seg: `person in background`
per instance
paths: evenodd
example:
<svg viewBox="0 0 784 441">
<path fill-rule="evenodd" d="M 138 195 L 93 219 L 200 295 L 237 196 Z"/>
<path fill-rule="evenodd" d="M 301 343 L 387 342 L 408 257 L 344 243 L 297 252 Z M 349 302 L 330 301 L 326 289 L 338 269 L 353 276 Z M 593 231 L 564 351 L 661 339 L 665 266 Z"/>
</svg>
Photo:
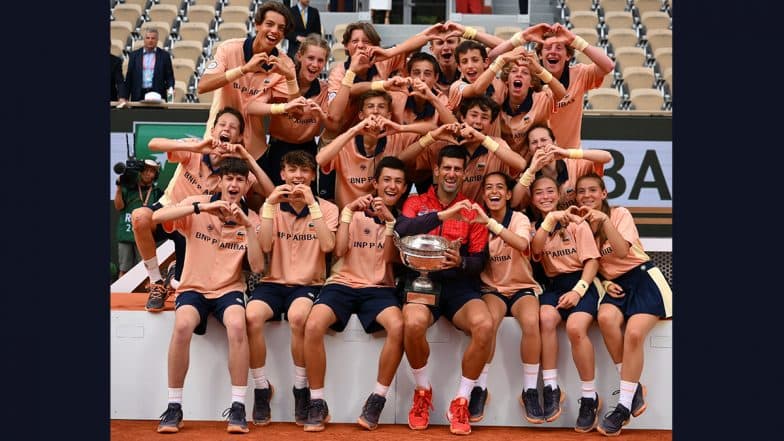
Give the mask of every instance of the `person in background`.
<svg viewBox="0 0 784 441">
<path fill-rule="evenodd" d="M 310 0 L 298 0 L 295 4 L 290 6 L 291 13 L 294 18 L 293 23 L 294 25 L 292 31 L 287 34 L 286 38 L 288 41 L 287 55 L 293 59 L 297 53 L 300 45 L 305 39 L 305 37 L 311 34 L 315 34 L 322 35 L 322 26 L 318 8 L 310 6 Z"/>
<path fill-rule="evenodd" d="M 143 30 L 144 40 L 143 46 L 130 54 L 128 66 L 125 78 L 125 95 L 121 94 L 117 96 L 132 101 L 142 101 L 148 92 L 155 92 L 165 99 L 168 87 L 174 87 L 175 82 L 171 56 L 168 52 L 158 47 L 159 33 L 156 28 L 147 28 Z"/>
<path fill-rule="evenodd" d="M 125 81 L 122 68 L 123 59 L 110 53 L 110 101 L 119 101 L 118 107 L 124 107 L 125 103 L 127 103 L 127 92 L 125 88 Z"/>
<path fill-rule="evenodd" d="M 383 24 L 390 24 L 390 14 L 392 6 L 392 0 L 369 0 L 369 7 L 371 14 L 371 20 L 375 23 L 380 23 L 380 21 L 376 21 L 375 16 L 377 15 L 376 12 L 384 12 Z"/>
</svg>

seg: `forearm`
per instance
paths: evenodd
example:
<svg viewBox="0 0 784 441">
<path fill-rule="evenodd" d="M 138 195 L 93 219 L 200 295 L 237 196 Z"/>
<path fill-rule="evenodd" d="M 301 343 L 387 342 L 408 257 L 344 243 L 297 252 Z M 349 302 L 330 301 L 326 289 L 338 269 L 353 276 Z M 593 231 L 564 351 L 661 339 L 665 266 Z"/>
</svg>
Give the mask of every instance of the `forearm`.
<svg viewBox="0 0 784 441">
<path fill-rule="evenodd" d="M 453 112 L 449 110 L 443 102 L 440 99 L 436 98 L 430 101 L 435 108 L 438 114 L 438 124 L 449 124 L 457 122 L 457 120 Z"/>
<path fill-rule="evenodd" d="M 495 155 L 505 163 L 515 170 L 525 170 L 527 164 L 524 158 L 516 152 L 511 149 L 505 142 L 501 143 L 486 135 L 482 143 L 489 150 L 493 151 Z"/>
<path fill-rule="evenodd" d="M 489 61 L 493 61 L 500 55 L 511 50 L 515 47 L 510 40 L 507 40 L 502 42 L 497 45 L 488 53 L 488 57 Z"/>
<path fill-rule="evenodd" d="M 608 217 L 602 224 L 601 226 L 613 250 L 613 254 L 617 257 L 621 258 L 625 258 L 628 254 L 630 247 L 629 243 L 612 224 Z"/>
<path fill-rule="evenodd" d="M 339 222 L 338 229 L 335 236 L 335 245 L 333 253 L 335 257 L 339 258 L 345 255 L 348 249 L 349 241 L 349 229 L 350 223 L 343 222 L 343 213 L 341 213 L 341 221 Z M 344 212 L 346 210 L 351 211 L 350 209 L 344 208 Z"/>
<path fill-rule="evenodd" d="M 597 273 L 599 265 L 598 259 L 593 258 L 585 261 L 580 279 L 586 282 L 590 285 Z"/>
<path fill-rule="evenodd" d="M 272 181 L 255 160 L 246 158 L 246 161 L 251 171 L 256 178 L 256 181 L 253 186 L 253 190 L 266 198 L 274 189 L 274 185 Z"/>
<path fill-rule="evenodd" d="M 233 68 L 221 73 L 208 74 L 199 79 L 197 91 L 200 94 L 216 90 L 234 81 L 243 75 L 244 75 L 243 69 L 244 65 L 239 67 Z"/>
<path fill-rule="evenodd" d="M 395 227 L 395 231 L 402 237 L 418 234 L 425 234 L 439 226 L 442 222 L 439 219 L 437 213 L 434 212 L 412 218 L 402 215 L 398 217 Z"/>
<path fill-rule="evenodd" d="M 195 213 L 195 206 L 191 203 L 186 205 L 171 205 L 163 207 L 153 212 L 152 220 L 156 224 L 160 224 L 164 222 L 175 220 L 191 214 Z"/>
<path fill-rule="evenodd" d="M 125 205 L 122 195 L 122 191 L 121 187 L 117 184 L 117 189 L 115 193 L 114 200 L 114 204 L 116 211 L 120 211 L 124 209 Z"/>
<path fill-rule="evenodd" d="M 247 253 L 246 255 L 251 271 L 257 274 L 262 273 L 264 269 L 264 258 L 263 253 L 255 227 L 253 225 L 245 226 L 247 241 Z"/>
<path fill-rule="evenodd" d="M 149 150 L 159 152 L 181 151 L 194 152 L 198 151 L 202 142 L 200 139 L 199 141 L 193 140 L 179 140 L 156 137 L 158 138 L 153 138 L 149 141 L 148 146 Z"/>
<path fill-rule="evenodd" d="M 425 121 L 422 121 L 400 126 L 400 132 L 404 132 L 415 133 L 421 135 L 425 134 L 432 130 L 434 130 L 438 127 L 433 123 Z"/>
<path fill-rule="evenodd" d="M 335 234 L 331 231 L 330 231 L 323 218 L 313 220 L 315 228 L 317 239 L 319 242 L 320 248 L 322 252 L 326 253 L 333 252 L 335 245 Z"/>
<path fill-rule="evenodd" d="M 356 135 L 356 131 L 353 127 L 342 133 L 328 144 L 319 150 L 315 158 L 319 166 L 322 167 L 329 163 L 334 157 L 336 157 L 343 147 L 345 145 Z"/>
<path fill-rule="evenodd" d="M 582 52 L 598 67 L 601 73 L 605 75 L 610 72 L 614 69 L 615 65 L 614 61 L 601 49 L 595 46 L 587 46 Z"/>
<path fill-rule="evenodd" d="M 269 204 L 265 202 L 262 207 L 261 225 L 260 234 L 260 244 L 261 248 L 264 253 L 269 253 L 272 249 L 274 230 L 273 232 L 274 223 L 273 219 L 274 213 L 278 208 L 278 204 Z M 266 210 L 271 212 L 265 214 Z"/>
</svg>

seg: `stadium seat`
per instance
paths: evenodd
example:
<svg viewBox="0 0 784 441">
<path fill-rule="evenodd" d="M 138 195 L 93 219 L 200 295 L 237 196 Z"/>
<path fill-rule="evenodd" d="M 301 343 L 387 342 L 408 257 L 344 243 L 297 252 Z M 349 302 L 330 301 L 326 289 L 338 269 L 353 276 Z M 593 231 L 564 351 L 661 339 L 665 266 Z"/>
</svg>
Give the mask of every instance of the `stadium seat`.
<svg viewBox="0 0 784 441">
<path fill-rule="evenodd" d="M 571 23 L 573 28 L 597 28 L 599 23 L 598 15 L 593 11 L 574 11 L 570 13 L 568 20 Z"/>
<path fill-rule="evenodd" d="M 243 23 L 223 23 L 218 27 L 217 34 L 219 40 L 223 41 L 234 38 L 246 38 L 248 35 L 248 28 L 247 24 Z"/>
<path fill-rule="evenodd" d="M 646 39 L 648 43 L 649 50 L 653 53 L 658 49 L 666 47 L 672 47 L 672 31 L 668 29 L 656 29 L 646 32 Z"/>
<path fill-rule="evenodd" d="M 132 23 L 123 21 L 110 21 L 110 40 L 120 40 L 125 42 L 131 34 L 134 29 L 134 25 Z"/>
<path fill-rule="evenodd" d="M 175 93 L 175 102 L 187 102 L 187 83 L 182 81 L 175 81 L 175 87 L 174 85 Z"/>
<path fill-rule="evenodd" d="M 622 47 L 632 47 L 637 46 L 638 40 L 637 34 L 634 30 L 626 28 L 613 28 L 608 31 L 607 37 L 607 41 L 611 44 L 614 51 Z"/>
<path fill-rule="evenodd" d="M 188 85 L 191 77 L 194 73 L 196 66 L 195 62 L 189 59 L 185 59 L 173 58 L 172 61 L 172 65 L 174 72 L 175 81 L 181 81 Z"/>
<path fill-rule="evenodd" d="M 198 59 L 203 53 L 203 45 L 201 41 L 191 40 L 180 40 L 174 44 L 171 50 L 171 55 L 175 58 L 192 60 L 198 64 Z"/>
<path fill-rule="evenodd" d="M 668 13 L 663 11 L 646 11 L 641 16 L 641 23 L 646 29 L 648 31 L 655 29 L 670 29 L 671 23 L 671 19 Z"/>
<path fill-rule="evenodd" d="M 622 69 L 622 77 L 630 92 L 636 89 L 645 88 L 654 88 L 656 80 L 653 68 L 640 66 L 629 66 Z"/>
<path fill-rule="evenodd" d="M 137 5 L 139 6 L 141 11 L 144 11 L 148 6 L 149 0 L 126 0 L 121 4 L 128 5 Z M 120 5 L 118 2 L 118 6 Z"/>
<path fill-rule="evenodd" d="M 615 88 L 616 79 L 615 72 L 614 70 L 606 74 L 600 87 L 603 88 Z"/>
<path fill-rule="evenodd" d="M 345 31 L 348 25 L 348 23 L 339 23 L 334 26 L 333 33 L 332 33 L 334 40 L 334 42 L 342 44 L 343 40 L 343 34 Z"/>
<path fill-rule="evenodd" d="M 110 52 L 114 55 L 122 57 L 123 55 L 123 51 L 125 47 L 125 43 L 124 40 L 114 39 L 112 40 L 111 41 L 111 47 Z"/>
<path fill-rule="evenodd" d="M 200 94 L 199 95 L 197 91 L 196 98 L 200 104 L 201 103 L 211 104 L 215 91 L 212 91 L 204 93 Z"/>
<path fill-rule="evenodd" d="M 209 25 L 202 22 L 185 22 L 180 24 L 179 33 L 179 39 L 203 42 L 209 35 Z"/>
<path fill-rule="evenodd" d="M 630 6 L 627 0 L 600 0 L 599 3 L 601 7 L 605 14 L 611 11 L 619 11 L 630 10 Z"/>
<path fill-rule="evenodd" d="M 621 96 L 618 90 L 614 88 L 598 88 L 588 90 L 587 95 L 589 105 L 592 110 L 596 110 L 613 111 L 620 110 L 621 101 Z"/>
<path fill-rule="evenodd" d="M 215 10 L 214 6 L 202 5 L 193 5 L 188 8 L 187 17 L 187 21 L 191 23 L 204 23 L 209 26 L 212 22 L 215 17 Z"/>
<path fill-rule="evenodd" d="M 672 67 L 672 54 L 673 50 L 672 47 L 665 47 L 654 50 L 654 57 L 659 66 L 659 71 L 663 73 L 664 72 Z"/>
<path fill-rule="evenodd" d="M 654 11 L 659 11 L 663 10 L 663 5 L 662 0 L 634 0 L 634 7 L 637 12 L 637 14 L 640 18 L 645 12 Z"/>
<path fill-rule="evenodd" d="M 663 73 L 663 78 L 669 87 L 671 93 L 672 93 L 673 87 L 672 67 L 668 67 L 670 68 L 665 69 Z"/>
<path fill-rule="evenodd" d="M 346 60 L 348 56 L 347 49 L 340 43 L 334 43 L 331 48 L 331 55 L 334 62 L 342 62 Z"/>
<path fill-rule="evenodd" d="M 646 51 L 640 47 L 634 47 L 626 46 L 615 49 L 614 54 L 616 63 L 619 64 L 621 69 L 632 66 L 645 66 L 647 59 Z"/>
<path fill-rule="evenodd" d="M 565 3 L 571 13 L 578 11 L 591 11 L 595 9 L 595 5 L 594 0 L 566 0 Z"/>
<path fill-rule="evenodd" d="M 221 12 L 220 17 L 223 23 L 241 23 L 246 24 L 250 17 L 250 11 L 247 6 L 225 6 Z"/>
<path fill-rule="evenodd" d="M 513 35 L 523 30 L 519 27 L 513 26 L 496 26 L 494 30 L 494 35 L 499 38 L 506 40 L 510 39 Z"/>
<path fill-rule="evenodd" d="M 634 19 L 632 13 L 628 11 L 611 11 L 604 14 L 604 24 L 608 30 L 617 29 L 634 29 Z"/>
<path fill-rule="evenodd" d="M 598 45 L 599 39 L 598 31 L 594 28 L 574 28 L 570 31 L 577 36 L 581 37 L 587 42 L 591 45 Z"/>
<path fill-rule="evenodd" d="M 254 0 L 229 0 L 228 2 L 228 6 L 233 7 L 243 7 L 247 10 L 250 10 L 250 5 L 256 1 Z M 284 2 L 285 4 L 289 4 L 289 2 Z M 315 7 L 318 5 L 311 5 Z M 258 2 L 261 3 L 261 1 Z"/>
<path fill-rule="evenodd" d="M 112 14 L 116 21 L 123 21 L 131 23 L 135 26 L 139 19 L 142 14 L 142 7 L 138 5 L 134 4 L 119 4 L 113 9 Z"/>
<path fill-rule="evenodd" d="M 149 21 L 160 21 L 169 23 L 171 25 L 179 14 L 179 10 L 176 6 L 168 4 L 163 4 L 161 5 L 153 5 L 147 13 L 147 17 L 149 18 Z"/>
<path fill-rule="evenodd" d="M 663 110 L 664 98 L 661 92 L 656 89 L 633 89 L 630 93 L 631 110 L 639 110 L 656 111 Z"/>
</svg>

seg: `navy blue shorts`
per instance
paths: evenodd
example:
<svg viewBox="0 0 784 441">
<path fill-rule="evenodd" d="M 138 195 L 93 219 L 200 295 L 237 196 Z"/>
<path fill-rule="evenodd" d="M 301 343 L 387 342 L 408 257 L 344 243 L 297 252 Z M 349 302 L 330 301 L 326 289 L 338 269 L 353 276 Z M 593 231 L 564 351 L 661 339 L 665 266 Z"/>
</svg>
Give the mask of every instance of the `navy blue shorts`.
<svg viewBox="0 0 784 441">
<path fill-rule="evenodd" d="M 626 319 L 635 314 L 645 313 L 654 315 L 662 318 L 666 317 L 663 290 L 672 297 L 669 285 L 661 286 L 651 276 L 650 271 L 655 268 L 659 271 L 653 262 L 649 261 L 640 265 L 611 281 L 622 287 L 625 294 L 623 298 L 614 298 L 608 294 L 603 295 L 601 304 L 611 304 L 619 308 Z"/>
<path fill-rule="evenodd" d="M 249 297 L 248 303 L 255 300 L 266 302 L 273 312 L 272 318 L 267 321 L 279 321 L 283 315 L 288 320 L 287 313 L 292 303 L 298 298 L 304 297 L 313 301 L 318 297 L 321 286 L 302 286 L 298 285 L 292 286 L 267 282 L 261 282 L 254 290 Z"/>
<path fill-rule="evenodd" d="M 438 307 L 429 306 L 434 318 L 434 324 L 442 314 L 451 322 L 455 314 L 469 301 L 475 299 L 481 299 L 481 292 L 476 287 L 462 279 L 458 281 L 451 280 L 447 281 L 441 280 L 442 286 Z"/>
<path fill-rule="evenodd" d="M 175 300 L 175 310 L 184 305 L 190 305 L 196 308 L 201 320 L 193 332 L 198 335 L 204 335 L 206 331 L 208 316 L 210 312 L 223 324 L 223 314 L 228 307 L 234 305 L 239 305 L 245 308 L 245 294 L 239 291 L 235 291 L 227 293 L 216 299 L 207 299 L 201 293 L 194 291 L 184 291 L 177 296 Z"/>
<path fill-rule="evenodd" d="M 520 299 L 525 296 L 532 296 L 536 297 L 535 291 L 531 288 L 525 288 L 516 292 L 510 296 L 506 296 L 502 294 L 497 291 L 488 291 L 483 294 L 491 294 L 502 300 L 506 306 L 506 310 L 505 317 L 513 317 L 511 310 L 514 304 Z"/>
<path fill-rule="evenodd" d="M 550 305 L 554 307 L 558 304 L 559 298 L 573 288 L 580 278 L 582 274 L 582 270 L 571 273 L 558 275 L 550 279 L 550 284 L 539 297 L 540 305 Z M 560 314 L 563 321 L 566 321 L 569 315 L 574 312 L 586 312 L 596 319 L 599 298 L 597 289 L 594 283 L 589 283 L 589 287 L 585 294 L 575 307 L 566 310 L 562 309 L 557 310 Z"/>
<path fill-rule="evenodd" d="M 356 313 L 366 333 L 372 333 L 384 329 L 376 320 L 377 315 L 385 309 L 391 306 L 400 308 L 401 304 L 396 294 L 395 288 L 372 287 L 356 289 L 345 285 L 332 283 L 324 286 L 321 290 L 315 304 L 324 304 L 332 309 L 338 320 L 329 327 L 337 332 L 342 332 L 345 328 L 352 313 Z"/>
</svg>

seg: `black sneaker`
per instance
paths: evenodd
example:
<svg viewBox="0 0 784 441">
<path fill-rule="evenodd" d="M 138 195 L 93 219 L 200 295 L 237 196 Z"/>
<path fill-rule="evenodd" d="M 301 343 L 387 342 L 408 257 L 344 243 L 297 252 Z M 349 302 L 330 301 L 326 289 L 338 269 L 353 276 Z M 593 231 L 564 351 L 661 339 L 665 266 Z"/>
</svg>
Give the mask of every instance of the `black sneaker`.
<svg viewBox="0 0 784 441">
<path fill-rule="evenodd" d="M 484 411 L 486 403 L 489 401 L 489 391 L 478 386 L 474 386 L 471 392 L 468 406 L 469 412 L 469 422 L 478 422 L 482 420 L 484 416 Z"/>
<path fill-rule="evenodd" d="M 169 294 L 168 289 L 164 285 L 163 280 L 159 280 L 150 284 L 150 293 L 147 302 L 145 306 L 145 310 L 151 312 L 158 312 L 164 310 L 164 303 Z"/>
<path fill-rule="evenodd" d="M 176 289 L 171 286 L 171 280 L 175 280 L 176 268 L 176 261 L 172 261 L 167 268 L 163 283 L 167 290 L 170 296 Z"/>
<path fill-rule="evenodd" d="M 638 382 L 637 388 L 633 397 L 631 405 L 631 416 L 637 417 L 641 415 L 647 408 L 647 404 L 644 399 L 645 395 L 647 395 L 647 389 L 645 386 Z"/>
<path fill-rule="evenodd" d="M 328 407 L 326 401 L 322 399 L 310 400 L 308 408 L 308 417 L 304 424 L 304 431 L 322 431 L 325 429 L 325 425 L 330 419 Z"/>
<path fill-rule="evenodd" d="M 262 426 L 270 423 L 270 418 L 271 414 L 270 403 L 274 390 L 273 386 L 270 383 L 268 388 L 258 389 L 260 388 L 254 388 L 253 422 L 256 425 Z"/>
<path fill-rule="evenodd" d="M 245 433 L 249 432 L 247 424 L 245 408 L 244 404 L 237 402 L 233 402 L 230 408 L 226 409 L 222 414 L 223 417 L 227 417 L 228 421 L 227 431 L 230 433 Z"/>
<path fill-rule="evenodd" d="M 630 419 L 630 411 L 626 407 L 619 403 L 618 403 L 614 409 L 605 416 L 601 423 L 597 426 L 597 431 L 607 436 L 616 436 L 620 434 L 622 428 Z"/>
<path fill-rule="evenodd" d="M 358 424 L 369 430 L 373 430 L 377 428 L 380 415 L 384 407 L 386 400 L 387 399 L 373 392 L 364 403 L 362 413 L 358 419 Z"/>
<path fill-rule="evenodd" d="M 169 403 L 167 409 L 160 415 L 160 422 L 157 428 L 157 432 L 162 433 L 175 433 L 179 431 L 179 429 L 183 427 L 183 413 L 180 403 Z"/>
<path fill-rule="evenodd" d="M 299 389 L 295 387 L 293 388 L 294 402 L 295 423 L 300 426 L 304 425 L 308 418 L 308 408 L 310 400 L 310 391 L 308 387 Z"/>
<path fill-rule="evenodd" d="M 580 403 L 577 421 L 575 427 L 575 431 L 584 433 L 592 430 L 598 425 L 598 412 L 601 406 L 601 400 L 597 394 L 595 394 L 596 398 L 590 398 L 582 397 L 577 401 Z"/>
<path fill-rule="evenodd" d="M 536 424 L 540 424 L 545 422 L 544 413 L 539 401 L 539 395 L 537 389 L 529 388 L 522 393 L 519 398 L 519 402 L 524 409 L 524 417 L 529 423 Z"/>
<path fill-rule="evenodd" d="M 547 422 L 552 422 L 556 420 L 560 417 L 562 411 L 561 404 L 565 399 L 566 394 L 562 392 L 558 386 L 553 390 L 551 386 L 545 386 L 543 390 L 544 417 Z"/>
</svg>

